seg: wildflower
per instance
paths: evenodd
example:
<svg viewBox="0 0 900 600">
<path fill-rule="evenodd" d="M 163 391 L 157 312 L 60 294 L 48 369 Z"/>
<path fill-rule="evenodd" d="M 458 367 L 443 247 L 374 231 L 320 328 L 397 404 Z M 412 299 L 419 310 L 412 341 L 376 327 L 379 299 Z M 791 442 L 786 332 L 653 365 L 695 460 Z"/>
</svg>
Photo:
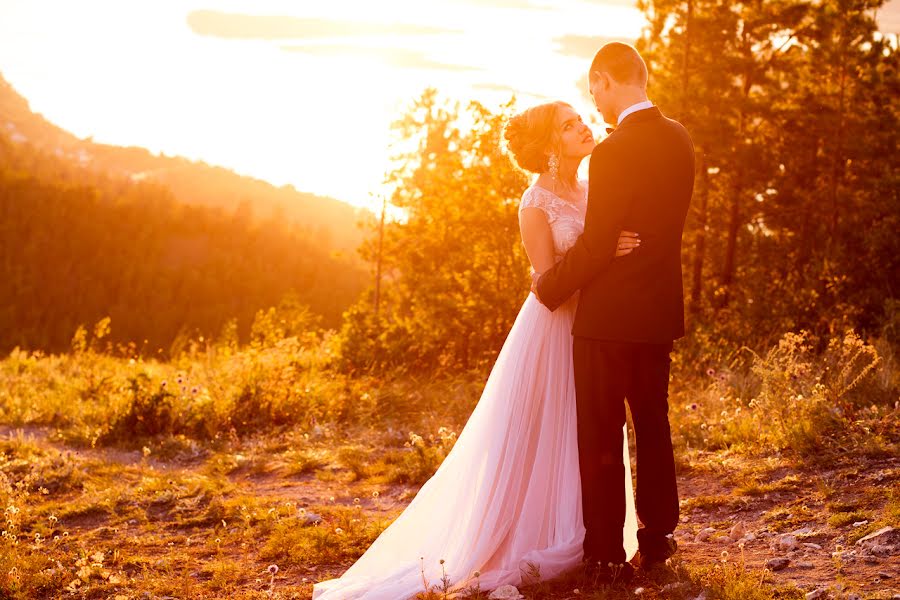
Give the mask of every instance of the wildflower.
<svg viewBox="0 0 900 600">
<path fill-rule="evenodd" d="M 714 375 L 715 377 L 715 370 L 711 368 L 708 368 L 706 372 L 707 376 L 713 377 Z"/>
<path fill-rule="evenodd" d="M 380 494 L 379 493 L 378 491 L 374 491 L 372 494 L 372 497 L 376 499 L 378 498 Z"/>
<path fill-rule="evenodd" d="M 193 386 L 195 387 L 192 387 L 191 392 L 192 395 L 196 395 L 199 391 L 199 389 L 197 386 Z"/>
<path fill-rule="evenodd" d="M 184 383 L 183 382 L 183 380 L 182 376 L 179 375 L 177 379 L 177 383 L 180 384 Z"/>
<path fill-rule="evenodd" d="M 440 566 L 441 565 L 445 564 L 445 560 L 444 559 L 440 559 L 439 562 Z"/>
<path fill-rule="evenodd" d="M 360 502 L 360 500 L 357 496 L 353 501 L 354 504 L 359 504 Z"/>
<path fill-rule="evenodd" d="M 168 387 L 167 386 L 167 381 L 165 380 L 164 379 L 161 383 L 161 387 L 164 388 Z"/>
<path fill-rule="evenodd" d="M 720 555 L 723 562 L 727 562 L 727 561 L 729 554 L 727 550 L 723 550 Z"/>
<path fill-rule="evenodd" d="M 277 565 L 273 564 L 267 567 L 267 571 L 271 574 L 274 575 L 278 572 L 279 569 Z"/>
<path fill-rule="evenodd" d="M 343 533 L 343 529 L 339 527 L 335 529 L 335 533 L 339 535 L 340 535 Z"/>
<path fill-rule="evenodd" d="M 689 407 L 691 411 L 696 411 L 698 408 L 698 404 L 696 403 L 692 403 Z"/>
<path fill-rule="evenodd" d="M 477 570 L 473 572 L 473 576 L 477 578 L 480 577 L 481 572 Z"/>
</svg>

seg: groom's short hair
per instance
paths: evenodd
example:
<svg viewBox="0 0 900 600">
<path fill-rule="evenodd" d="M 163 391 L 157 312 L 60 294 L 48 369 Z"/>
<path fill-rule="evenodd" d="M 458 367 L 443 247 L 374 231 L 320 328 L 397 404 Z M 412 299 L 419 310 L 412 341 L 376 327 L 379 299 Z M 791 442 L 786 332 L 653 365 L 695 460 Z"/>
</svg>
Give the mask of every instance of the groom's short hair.
<svg viewBox="0 0 900 600">
<path fill-rule="evenodd" d="M 613 79 L 622 84 L 646 86 L 648 78 L 648 72 L 645 62 L 635 48 L 629 44 L 618 42 L 608 42 L 598 51 L 593 60 L 590 71 L 590 78 L 594 78 L 596 72 L 608 72 Z"/>
</svg>

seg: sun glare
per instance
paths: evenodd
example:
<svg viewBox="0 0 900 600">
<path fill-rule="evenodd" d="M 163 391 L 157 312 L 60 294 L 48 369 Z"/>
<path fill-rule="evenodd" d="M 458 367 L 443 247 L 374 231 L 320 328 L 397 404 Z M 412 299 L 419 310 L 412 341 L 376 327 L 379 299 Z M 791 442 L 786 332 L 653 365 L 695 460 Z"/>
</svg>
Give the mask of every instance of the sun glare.
<svg viewBox="0 0 900 600">
<path fill-rule="evenodd" d="M 579 82 L 592 54 L 607 39 L 635 39 L 644 21 L 637 9 L 617 3 L 608 5 L 588 2 L 483 2 L 460 0 L 427 3 L 399 0 L 377 3 L 360 0 L 327 3 L 211 1 L 200 6 L 189 3 L 118 3 L 92 0 L 76 3 L 53 3 L 54 19 L 46 19 L 47 3 L 5 2 L 0 21 L 0 68 L 5 76 L 46 118 L 79 136 L 120 145 L 133 145 L 225 166 L 244 174 L 366 206 L 389 166 L 390 123 L 427 87 L 435 87 L 444 98 L 500 105 L 515 95 L 522 106 L 557 98 L 572 102 L 581 113 L 593 113 Z"/>
</svg>

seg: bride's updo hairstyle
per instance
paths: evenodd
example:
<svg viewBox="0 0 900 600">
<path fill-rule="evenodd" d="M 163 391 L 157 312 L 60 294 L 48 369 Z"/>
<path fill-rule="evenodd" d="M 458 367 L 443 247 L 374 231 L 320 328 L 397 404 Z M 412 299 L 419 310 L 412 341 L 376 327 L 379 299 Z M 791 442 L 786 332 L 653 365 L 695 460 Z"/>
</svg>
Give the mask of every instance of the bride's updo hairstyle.
<svg viewBox="0 0 900 600">
<path fill-rule="evenodd" d="M 557 101 L 534 106 L 509 119 L 504 131 L 504 136 L 508 143 L 509 149 L 519 166 L 524 169 L 536 173 L 542 173 L 548 170 L 548 155 L 547 150 L 559 142 L 559 136 L 555 126 L 560 106 L 571 106 L 565 102 Z"/>
</svg>

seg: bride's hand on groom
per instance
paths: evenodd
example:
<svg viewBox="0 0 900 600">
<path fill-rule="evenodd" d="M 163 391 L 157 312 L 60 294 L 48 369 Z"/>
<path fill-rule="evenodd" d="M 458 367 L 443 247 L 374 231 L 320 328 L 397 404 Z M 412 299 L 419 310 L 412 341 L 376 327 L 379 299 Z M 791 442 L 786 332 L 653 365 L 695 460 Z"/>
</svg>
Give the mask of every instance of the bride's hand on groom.
<svg viewBox="0 0 900 600">
<path fill-rule="evenodd" d="M 622 231 L 619 236 L 615 253 L 615 257 L 620 257 L 631 253 L 635 249 L 639 247 L 641 243 L 638 233 L 629 231 Z"/>
</svg>

